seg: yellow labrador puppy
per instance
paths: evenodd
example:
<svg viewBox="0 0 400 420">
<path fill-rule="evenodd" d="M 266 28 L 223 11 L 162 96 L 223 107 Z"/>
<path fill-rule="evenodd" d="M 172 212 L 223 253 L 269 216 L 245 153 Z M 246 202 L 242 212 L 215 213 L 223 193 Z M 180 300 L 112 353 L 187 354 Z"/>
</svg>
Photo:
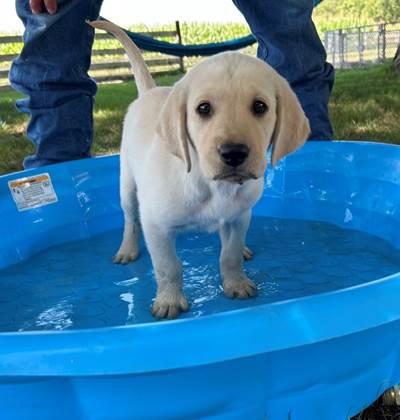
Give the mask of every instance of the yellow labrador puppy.
<svg viewBox="0 0 400 420">
<path fill-rule="evenodd" d="M 120 28 L 110 22 L 97 21 L 89 23 L 94 27 L 108 31 L 120 40 L 126 51 L 134 71 L 140 97 L 130 105 L 125 118 L 121 150 L 120 194 L 125 223 L 122 243 L 113 260 L 117 263 L 127 263 L 138 258 L 138 212 L 147 247 L 151 256 L 157 282 L 157 295 L 151 311 L 156 318 L 176 318 L 181 311 L 188 311 L 188 302 L 182 290 L 182 266 L 176 255 L 175 238 L 178 232 L 188 228 L 219 232 L 222 244 L 220 267 L 224 292 L 229 297 L 248 298 L 256 295 L 256 286 L 243 272 L 243 256 L 250 258 L 252 252 L 245 247 L 245 238 L 251 216 L 251 210 L 263 191 L 267 149 L 272 146 L 272 164 L 302 145 L 309 135 L 309 124 L 296 97 L 285 80 L 261 60 L 235 52 L 218 54 L 200 63 L 172 87 L 156 87 L 138 48 Z"/>
</svg>

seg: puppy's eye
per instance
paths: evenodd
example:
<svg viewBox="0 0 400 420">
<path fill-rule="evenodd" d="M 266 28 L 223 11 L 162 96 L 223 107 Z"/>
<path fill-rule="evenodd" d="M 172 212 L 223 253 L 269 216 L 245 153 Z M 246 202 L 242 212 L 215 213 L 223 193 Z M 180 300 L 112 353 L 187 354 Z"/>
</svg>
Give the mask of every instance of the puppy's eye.
<svg viewBox="0 0 400 420">
<path fill-rule="evenodd" d="M 212 110 L 211 106 L 209 102 L 202 102 L 198 105 L 197 110 L 197 111 L 200 115 L 204 116 L 208 116 L 210 115 Z"/>
<path fill-rule="evenodd" d="M 263 101 L 259 100 L 255 100 L 253 103 L 253 105 L 252 110 L 255 115 L 261 115 L 265 113 L 268 109 L 268 106 Z"/>
</svg>

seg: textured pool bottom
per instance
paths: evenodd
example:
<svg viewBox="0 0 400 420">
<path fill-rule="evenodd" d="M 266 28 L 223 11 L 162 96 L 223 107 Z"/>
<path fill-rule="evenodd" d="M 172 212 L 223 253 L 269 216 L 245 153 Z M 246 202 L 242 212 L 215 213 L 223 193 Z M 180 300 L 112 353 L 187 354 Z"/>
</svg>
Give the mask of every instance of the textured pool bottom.
<svg viewBox="0 0 400 420">
<path fill-rule="evenodd" d="M 178 237 L 177 248 L 184 267 L 184 289 L 191 306 L 188 313 L 182 314 L 182 318 L 193 317 L 284 300 L 343 288 L 371 281 L 400 271 L 400 252 L 385 241 L 364 233 L 343 229 L 324 223 L 254 217 L 248 233 L 247 243 L 255 253 L 254 260 L 245 263 L 245 269 L 248 275 L 258 286 L 258 296 L 250 300 L 230 300 L 223 295 L 218 266 L 220 243 L 217 235 L 186 233 Z M 0 271 L 0 331 L 56 330 L 90 328 L 133 324 L 154 321 L 150 309 L 156 290 L 155 282 L 149 256 L 142 242 L 140 258 L 126 266 L 115 265 L 110 261 L 121 240 L 121 231 L 113 231 L 87 240 L 73 242 L 45 251 L 22 263 Z"/>
</svg>

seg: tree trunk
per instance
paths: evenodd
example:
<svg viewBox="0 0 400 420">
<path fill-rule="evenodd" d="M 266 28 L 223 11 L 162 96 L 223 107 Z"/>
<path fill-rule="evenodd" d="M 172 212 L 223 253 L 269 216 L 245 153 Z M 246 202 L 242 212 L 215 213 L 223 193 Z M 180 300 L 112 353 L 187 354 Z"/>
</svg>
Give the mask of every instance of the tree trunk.
<svg viewBox="0 0 400 420">
<path fill-rule="evenodd" d="M 394 67 L 398 70 L 400 70 L 400 45 L 399 43 L 394 59 Z"/>
</svg>

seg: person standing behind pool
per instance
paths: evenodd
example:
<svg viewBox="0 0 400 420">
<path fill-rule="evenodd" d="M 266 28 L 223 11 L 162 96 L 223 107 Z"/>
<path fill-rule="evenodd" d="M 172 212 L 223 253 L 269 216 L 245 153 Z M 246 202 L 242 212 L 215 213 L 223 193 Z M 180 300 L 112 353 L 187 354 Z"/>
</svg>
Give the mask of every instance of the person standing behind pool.
<svg viewBox="0 0 400 420">
<path fill-rule="evenodd" d="M 25 27 L 23 48 L 20 54 L 12 64 L 9 77 L 12 87 L 28 97 L 17 101 L 17 110 L 31 114 L 26 136 L 35 144 L 35 154 L 24 159 L 24 168 L 30 168 L 71 160 L 89 157 L 93 136 L 93 109 L 96 84 L 88 75 L 90 65 L 91 51 L 94 38 L 94 29 L 85 23 L 86 19 L 93 20 L 99 17 L 102 0 L 16 0 L 16 10 Z"/>
<path fill-rule="evenodd" d="M 313 0 L 233 0 L 233 2 L 246 19 L 259 44 L 257 56 L 270 65 L 287 80 L 297 96 L 310 123 L 311 129 L 310 140 L 330 140 L 333 136 L 332 126 L 329 118 L 328 107 L 329 98 L 334 82 L 334 69 L 332 65 L 326 62 L 326 52 L 312 20 Z"/>
<path fill-rule="evenodd" d="M 89 157 L 93 136 L 93 109 L 96 84 L 88 75 L 94 31 L 85 21 L 98 19 L 102 0 L 16 0 L 17 13 L 25 26 L 23 50 L 12 64 L 9 77 L 12 86 L 27 97 L 17 101 L 17 110 L 31 114 L 26 136 L 35 144 L 35 154 L 24 159 L 24 169 L 76 159 Z M 328 102 L 334 79 L 334 68 L 326 62 L 326 55 L 311 18 L 313 6 L 312 0 L 283 0 L 279 2 L 258 0 L 233 0 L 248 22 L 252 31 L 259 42 L 258 57 L 267 62 L 288 80 L 298 97 L 311 124 L 311 139 L 322 140 L 332 139 L 332 128 L 328 113 Z"/>
</svg>

